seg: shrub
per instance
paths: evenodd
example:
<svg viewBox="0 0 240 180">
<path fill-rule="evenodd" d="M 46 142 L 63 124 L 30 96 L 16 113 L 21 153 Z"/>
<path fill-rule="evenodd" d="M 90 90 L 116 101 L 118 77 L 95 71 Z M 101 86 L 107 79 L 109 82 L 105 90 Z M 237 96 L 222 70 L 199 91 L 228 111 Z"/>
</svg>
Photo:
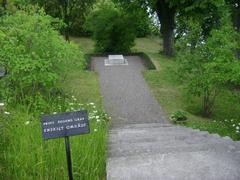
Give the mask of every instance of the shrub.
<svg viewBox="0 0 240 180">
<path fill-rule="evenodd" d="M 170 119 L 175 122 L 182 122 L 187 120 L 187 117 L 185 112 L 179 111 L 174 112 L 172 115 L 171 113 Z"/>
<path fill-rule="evenodd" d="M 4 66 L 7 70 L 7 76 L 1 80 L 1 90 L 7 102 L 12 103 L 22 103 L 30 105 L 37 102 L 44 104 L 45 99 L 50 96 L 59 91 L 57 86 L 66 71 L 64 68 L 64 64 L 77 62 L 80 69 L 84 67 L 84 63 L 82 53 L 75 45 L 67 43 L 64 40 L 56 30 L 61 24 L 60 22 L 47 15 L 41 11 L 29 10 L 29 12 L 19 11 L 12 15 L 7 15 L 0 18 L 0 65 Z"/>
<path fill-rule="evenodd" d="M 114 4 L 110 3 L 106 4 L 107 3 L 102 3 L 92 12 L 88 19 L 88 23 L 87 25 L 90 30 L 93 31 L 93 37 L 95 41 L 95 47 L 97 52 L 103 52 L 120 53 L 129 52 L 131 48 L 134 44 L 135 36 L 135 30 L 134 21 L 132 17 L 119 8 L 117 8 Z"/>
<path fill-rule="evenodd" d="M 192 21 L 188 22 L 188 31 L 177 43 L 178 54 L 177 59 L 179 60 L 181 68 L 180 69 L 181 75 L 186 82 L 187 80 L 188 88 L 189 92 L 194 95 L 202 97 L 202 110 L 204 116 L 209 116 L 212 111 L 216 97 L 228 82 L 240 83 L 240 76 L 238 72 L 240 71 L 240 62 L 236 58 L 235 54 L 235 50 L 237 46 L 238 38 L 239 38 L 233 29 L 230 23 L 230 19 L 226 19 L 222 18 L 222 26 L 218 29 L 213 29 L 210 34 L 209 38 L 204 38 L 202 30 L 198 23 Z"/>
</svg>

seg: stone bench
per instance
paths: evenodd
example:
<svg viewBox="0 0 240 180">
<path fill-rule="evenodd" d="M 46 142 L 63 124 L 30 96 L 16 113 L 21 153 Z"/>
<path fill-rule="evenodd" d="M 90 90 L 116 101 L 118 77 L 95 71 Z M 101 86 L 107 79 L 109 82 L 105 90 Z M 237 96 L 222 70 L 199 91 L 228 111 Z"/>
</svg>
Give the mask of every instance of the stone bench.
<svg viewBox="0 0 240 180">
<path fill-rule="evenodd" d="M 128 65 L 128 63 L 127 59 L 124 58 L 123 55 L 110 55 L 109 54 L 108 59 L 105 59 L 105 66 L 122 65 Z"/>
</svg>

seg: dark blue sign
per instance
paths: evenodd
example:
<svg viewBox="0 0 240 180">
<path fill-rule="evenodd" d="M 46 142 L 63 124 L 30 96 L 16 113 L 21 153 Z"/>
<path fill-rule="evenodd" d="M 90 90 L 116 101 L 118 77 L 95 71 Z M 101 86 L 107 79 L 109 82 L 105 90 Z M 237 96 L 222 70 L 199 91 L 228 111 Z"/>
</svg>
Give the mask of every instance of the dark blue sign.
<svg viewBox="0 0 240 180">
<path fill-rule="evenodd" d="M 90 133 L 89 126 L 88 118 L 88 114 L 86 110 L 81 110 L 83 111 L 69 112 L 47 116 L 43 116 L 41 117 L 42 125 L 42 130 L 43 138 L 44 140 L 62 137 L 75 136 L 73 135 L 85 134 Z"/>
</svg>

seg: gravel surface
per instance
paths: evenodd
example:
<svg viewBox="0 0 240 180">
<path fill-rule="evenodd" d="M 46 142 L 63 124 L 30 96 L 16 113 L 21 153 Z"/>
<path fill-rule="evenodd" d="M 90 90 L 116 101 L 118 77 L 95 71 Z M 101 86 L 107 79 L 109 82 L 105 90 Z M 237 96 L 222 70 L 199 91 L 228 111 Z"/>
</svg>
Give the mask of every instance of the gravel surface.
<svg viewBox="0 0 240 180">
<path fill-rule="evenodd" d="M 128 61 L 129 65 L 125 65 L 105 66 L 103 61 L 108 57 L 93 57 L 92 64 L 93 69 L 99 73 L 100 77 L 101 91 L 103 96 L 105 108 L 109 112 L 112 117 L 112 125 L 122 125 L 134 123 L 160 123 L 165 124 L 169 122 L 164 118 L 163 113 L 158 103 L 154 98 L 149 89 L 143 77 L 143 71 L 146 69 L 140 57 L 136 56 L 127 56 L 125 57 Z"/>
</svg>

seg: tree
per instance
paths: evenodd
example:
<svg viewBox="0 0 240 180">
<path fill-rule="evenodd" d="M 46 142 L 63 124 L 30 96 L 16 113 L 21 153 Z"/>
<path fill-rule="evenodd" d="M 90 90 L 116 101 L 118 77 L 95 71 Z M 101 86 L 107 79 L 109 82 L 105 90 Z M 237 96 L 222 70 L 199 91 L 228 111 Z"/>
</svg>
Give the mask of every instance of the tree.
<svg viewBox="0 0 240 180">
<path fill-rule="evenodd" d="M 7 8 L 7 0 L 2 0 L 2 6 L 5 11 Z"/>
<path fill-rule="evenodd" d="M 93 37 L 95 41 L 95 47 L 97 52 L 112 53 L 125 53 L 130 52 L 131 48 L 134 44 L 135 36 L 136 38 L 135 28 L 135 24 L 133 18 L 127 13 L 122 9 L 116 6 L 111 2 L 107 2 L 103 1 L 98 4 L 88 18 L 88 24 L 86 25 L 93 33 Z"/>
<path fill-rule="evenodd" d="M 160 31 L 162 35 L 163 41 L 163 54 L 167 56 L 173 56 L 174 52 L 173 48 L 174 44 L 174 37 L 175 19 L 176 9 L 174 6 L 170 7 L 170 4 L 165 0 L 157 0 L 156 3 L 156 10 L 159 20 L 161 24 L 161 28 Z"/>
<path fill-rule="evenodd" d="M 233 23 L 236 28 L 237 31 L 240 32 L 240 4 L 239 0 L 226 0 L 227 6 L 228 4 L 231 10 L 232 19 Z"/>
<path fill-rule="evenodd" d="M 126 7 L 127 6 L 133 5 L 138 8 L 143 9 L 148 13 L 150 8 L 151 9 L 151 13 L 157 13 L 161 26 L 160 31 L 163 38 L 163 54 L 168 56 L 172 56 L 174 53 L 173 46 L 174 48 L 174 31 L 175 23 L 174 16 L 175 18 L 176 9 L 174 6 L 170 6 L 170 3 L 166 0 L 145 0 L 147 1 L 141 0 L 114 0 Z"/>
<path fill-rule="evenodd" d="M 74 35 L 84 35 L 84 31 L 85 31 L 83 24 L 85 23 L 85 19 L 86 15 L 96 1 L 97 0 L 80 0 L 82 1 L 76 0 L 50 0 L 52 1 L 46 0 L 30 0 L 33 4 L 37 4 L 45 9 L 46 13 L 54 17 L 60 18 L 64 21 L 66 25 L 65 30 L 65 36 L 66 40 L 69 40 L 69 35 L 70 33 Z"/>
<path fill-rule="evenodd" d="M 201 97 L 202 101 L 202 112 L 204 116 L 210 116 L 213 109 L 215 100 L 220 91 L 226 87 L 227 88 L 229 83 L 236 84 L 240 83 L 240 73 L 236 73 L 240 71 L 240 62 L 236 58 L 234 50 L 237 46 L 239 39 L 231 24 L 229 17 L 221 19 L 219 28 L 212 29 L 208 38 L 204 37 L 201 26 L 198 22 L 192 19 L 187 22 L 187 29 L 188 33 L 182 36 L 177 42 L 177 46 L 178 52 L 177 59 L 180 63 L 180 69 L 181 75 L 188 85 L 188 89 L 191 94 Z"/>
<path fill-rule="evenodd" d="M 228 4 L 231 10 L 231 13 L 233 24 L 236 29 L 236 30 L 240 35 L 240 4 L 239 0 L 226 0 L 227 4 L 227 6 Z M 240 49 L 237 50 L 237 55 L 240 60 Z"/>
</svg>

